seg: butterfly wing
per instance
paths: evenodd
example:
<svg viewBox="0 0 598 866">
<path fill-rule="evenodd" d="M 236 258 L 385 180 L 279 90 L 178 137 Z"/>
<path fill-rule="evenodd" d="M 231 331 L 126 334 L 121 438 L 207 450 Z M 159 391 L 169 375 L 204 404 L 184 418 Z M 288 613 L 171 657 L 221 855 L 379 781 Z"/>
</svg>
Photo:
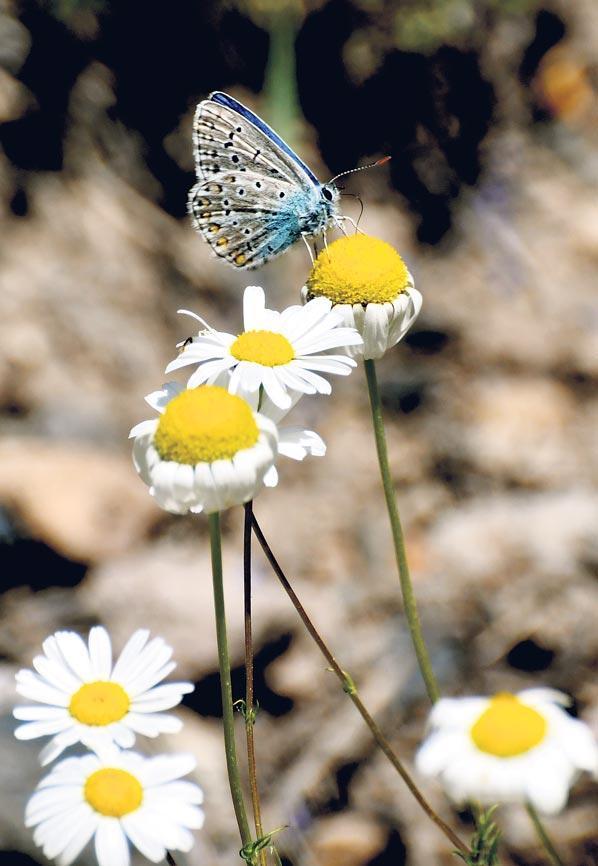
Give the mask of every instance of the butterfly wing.
<svg viewBox="0 0 598 866">
<path fill-rule="evenodd" d="M 324 229 L 330 216 L 323 209 L 320 183 L 309 169 L 282 139 L 251 111 L 228 95 L 216 92 L 198 105 L 194 120 L 193 136 L 198 182 L 189 195 L 189 208 L 195 227 L 210 244 L 215 253 L 239 268 L 256 267 L 280 254 L 300 237 Z"/>
<path fill-rule="evenodd" d="M 301 185 L 310 184 L 319 189 L 320 183 L 313 173 L 285 142 L 260 118 L 236 100 L 221 92 L 213 92 L 208 99 L 199 103 L 196 110 L 193 128 L 194 151 L 198 178 L 208 179 L 214 173 L 234 170 L 244 166 L 258 167 L 266 173 Z"/>
<path fill-rule="evenodd" d="M 189 198 L 189 207 L 195 227 L 208 241 L 216 254 L 238 268 L 256 267 L 277 256 L 298 239 L 304 230 L 305 215 L 313 209 L 314 203 L 305 192 L 283 179 L 264 175 L 261 171 L 247 170 L 243 173 L 219 173 L 206 181 L 201 181 L 192 188 Z"/>
</svg>

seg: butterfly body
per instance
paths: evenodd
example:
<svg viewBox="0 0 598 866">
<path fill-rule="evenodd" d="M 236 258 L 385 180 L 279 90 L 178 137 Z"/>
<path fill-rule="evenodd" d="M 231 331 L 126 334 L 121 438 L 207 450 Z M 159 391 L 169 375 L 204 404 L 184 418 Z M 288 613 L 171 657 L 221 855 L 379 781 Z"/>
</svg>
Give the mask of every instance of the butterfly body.
<svg viewBox="0 0 598 866">
<path fill-rule="evenodd" d="M 216 91 L 197 106 L 194 122 L 194 148 L 198 181 L 189 194 L 189 208 L 195 227 L 209 243 L 216 254 L 238 268 L 253 268 L 261 265 L 282 253 L 300 238 L 324 233 L 339 217 L 339 192 L 333 184 L 322 184 L 286 143 L 255 114 L 228 95 Z"/>
</svg>

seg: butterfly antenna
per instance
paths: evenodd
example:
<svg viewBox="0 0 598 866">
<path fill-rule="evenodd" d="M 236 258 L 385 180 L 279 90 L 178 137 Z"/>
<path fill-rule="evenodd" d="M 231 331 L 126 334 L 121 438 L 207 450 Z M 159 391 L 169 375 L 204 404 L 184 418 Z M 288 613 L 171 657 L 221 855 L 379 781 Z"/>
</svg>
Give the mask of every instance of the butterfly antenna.
<svg viewBox="0 0 598 866">
<path fill-rule="evenodd" d="M 364 211 L 364 205 L 363 201 L 360 196 L 360 195 L 352 193 L 344 193 L 345 192 L 341 193 L 342 198 L 343 197 L 347 196 L 355 198 L 359 201 L 360 207 L 360 213 L 356 222 L 355 227 L 357 231 Z"/>
<path fill-rule="evenodd" d="M 387 155 L 370 164 L 363 166 L 358 167 L 348 170 L 341 172 L 329 180 L 328 183 L 332 183 L 341 177 L 349 174 L 380 166 L 385 164 L 391 160 L 391 156 Z"/>
</svg>

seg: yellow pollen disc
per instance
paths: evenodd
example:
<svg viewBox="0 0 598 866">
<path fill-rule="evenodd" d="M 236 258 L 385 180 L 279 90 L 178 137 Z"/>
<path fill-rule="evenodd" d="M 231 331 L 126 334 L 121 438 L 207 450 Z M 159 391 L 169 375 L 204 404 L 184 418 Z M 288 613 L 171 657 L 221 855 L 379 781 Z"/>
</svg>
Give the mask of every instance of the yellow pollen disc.
<svg viewBox="0 0 598 866">
<path fill-rule="evenodd" d="M 118 683 L 107 681 L 97 681 L 85 684 L 72 696 L 69 707 L 70 714 L 76 719 L 83 724 L 94 726 L 106 726 L 123 718 L 129 710 L 130 700 L 124 689 Z"/>
<path fill-rule="evenodd" d="M 228 393 L 226 389 L 218 386 L 206 385 L 184 391 L 169 402 L 159 421 L 154 437 L 154 446 L 163 460 L 190 465 L 222 459 L 231 459 L 238 451 L 255 446 L 259 437 L 259 430 L 250 407 L 242 398 Z"/>
<path fill-rule="evenodd" d="M 410 285 L 410 277 L 406 266 L 398 252 L 389 244 L 379 239 L 361 234 L 356 234 L 336 240 L 320 253 L 313 265 L 307 284 L 310 293 L 315 296 L 325 296 L 335 304 L 382 303 L 393 300 Z"/>
<path fill-rule="evenodd" d="M 295 358 L 293 347 L 287 338 L 280 334 L 264 330 L 255 330 L 245 332 L 238 336 L 230 348 L 231 354 L 240 361 L 251 361 L 266 366 L 272 367 L 286 364 Z"/>
<path fill-rule="evenodd" d="M 86 800 L 95 811 L 105 816 L 119 818 L 139 808 L 143 800 L 143 787 L 136 777 L 124 770 L 117 768 L 103 768 L 93 773 L 87 778 L 84 788 L 84 796 Z"/>
<path fill-rule="evenodd" d="M 471 729 L 471 736 L 476 746 L 482 751 L 503 758 L 513 757 L 525 753 L 543 741 L 547 731 L 547 723 L 544 717 L 534 709 L 524 704 L 514 695 L 507 693 L 501 693 L 491 698 L 489 706 L 479 717 Z"/>
</svg>

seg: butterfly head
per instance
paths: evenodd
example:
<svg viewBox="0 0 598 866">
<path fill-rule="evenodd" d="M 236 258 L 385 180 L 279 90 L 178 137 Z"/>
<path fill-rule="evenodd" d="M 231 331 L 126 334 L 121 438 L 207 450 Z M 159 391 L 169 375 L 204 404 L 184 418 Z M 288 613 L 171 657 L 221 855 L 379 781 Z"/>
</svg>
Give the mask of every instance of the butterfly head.
<svg viewBox="0 0 598 866">
<path fill-rule="evenodd" d="M 329 182 L 322 185 L 320 191 L 322 200 L 329 218 L 330 217 L 338 213 L 339 207 L 340 193 L 334 182 Z"/>
</svg>

